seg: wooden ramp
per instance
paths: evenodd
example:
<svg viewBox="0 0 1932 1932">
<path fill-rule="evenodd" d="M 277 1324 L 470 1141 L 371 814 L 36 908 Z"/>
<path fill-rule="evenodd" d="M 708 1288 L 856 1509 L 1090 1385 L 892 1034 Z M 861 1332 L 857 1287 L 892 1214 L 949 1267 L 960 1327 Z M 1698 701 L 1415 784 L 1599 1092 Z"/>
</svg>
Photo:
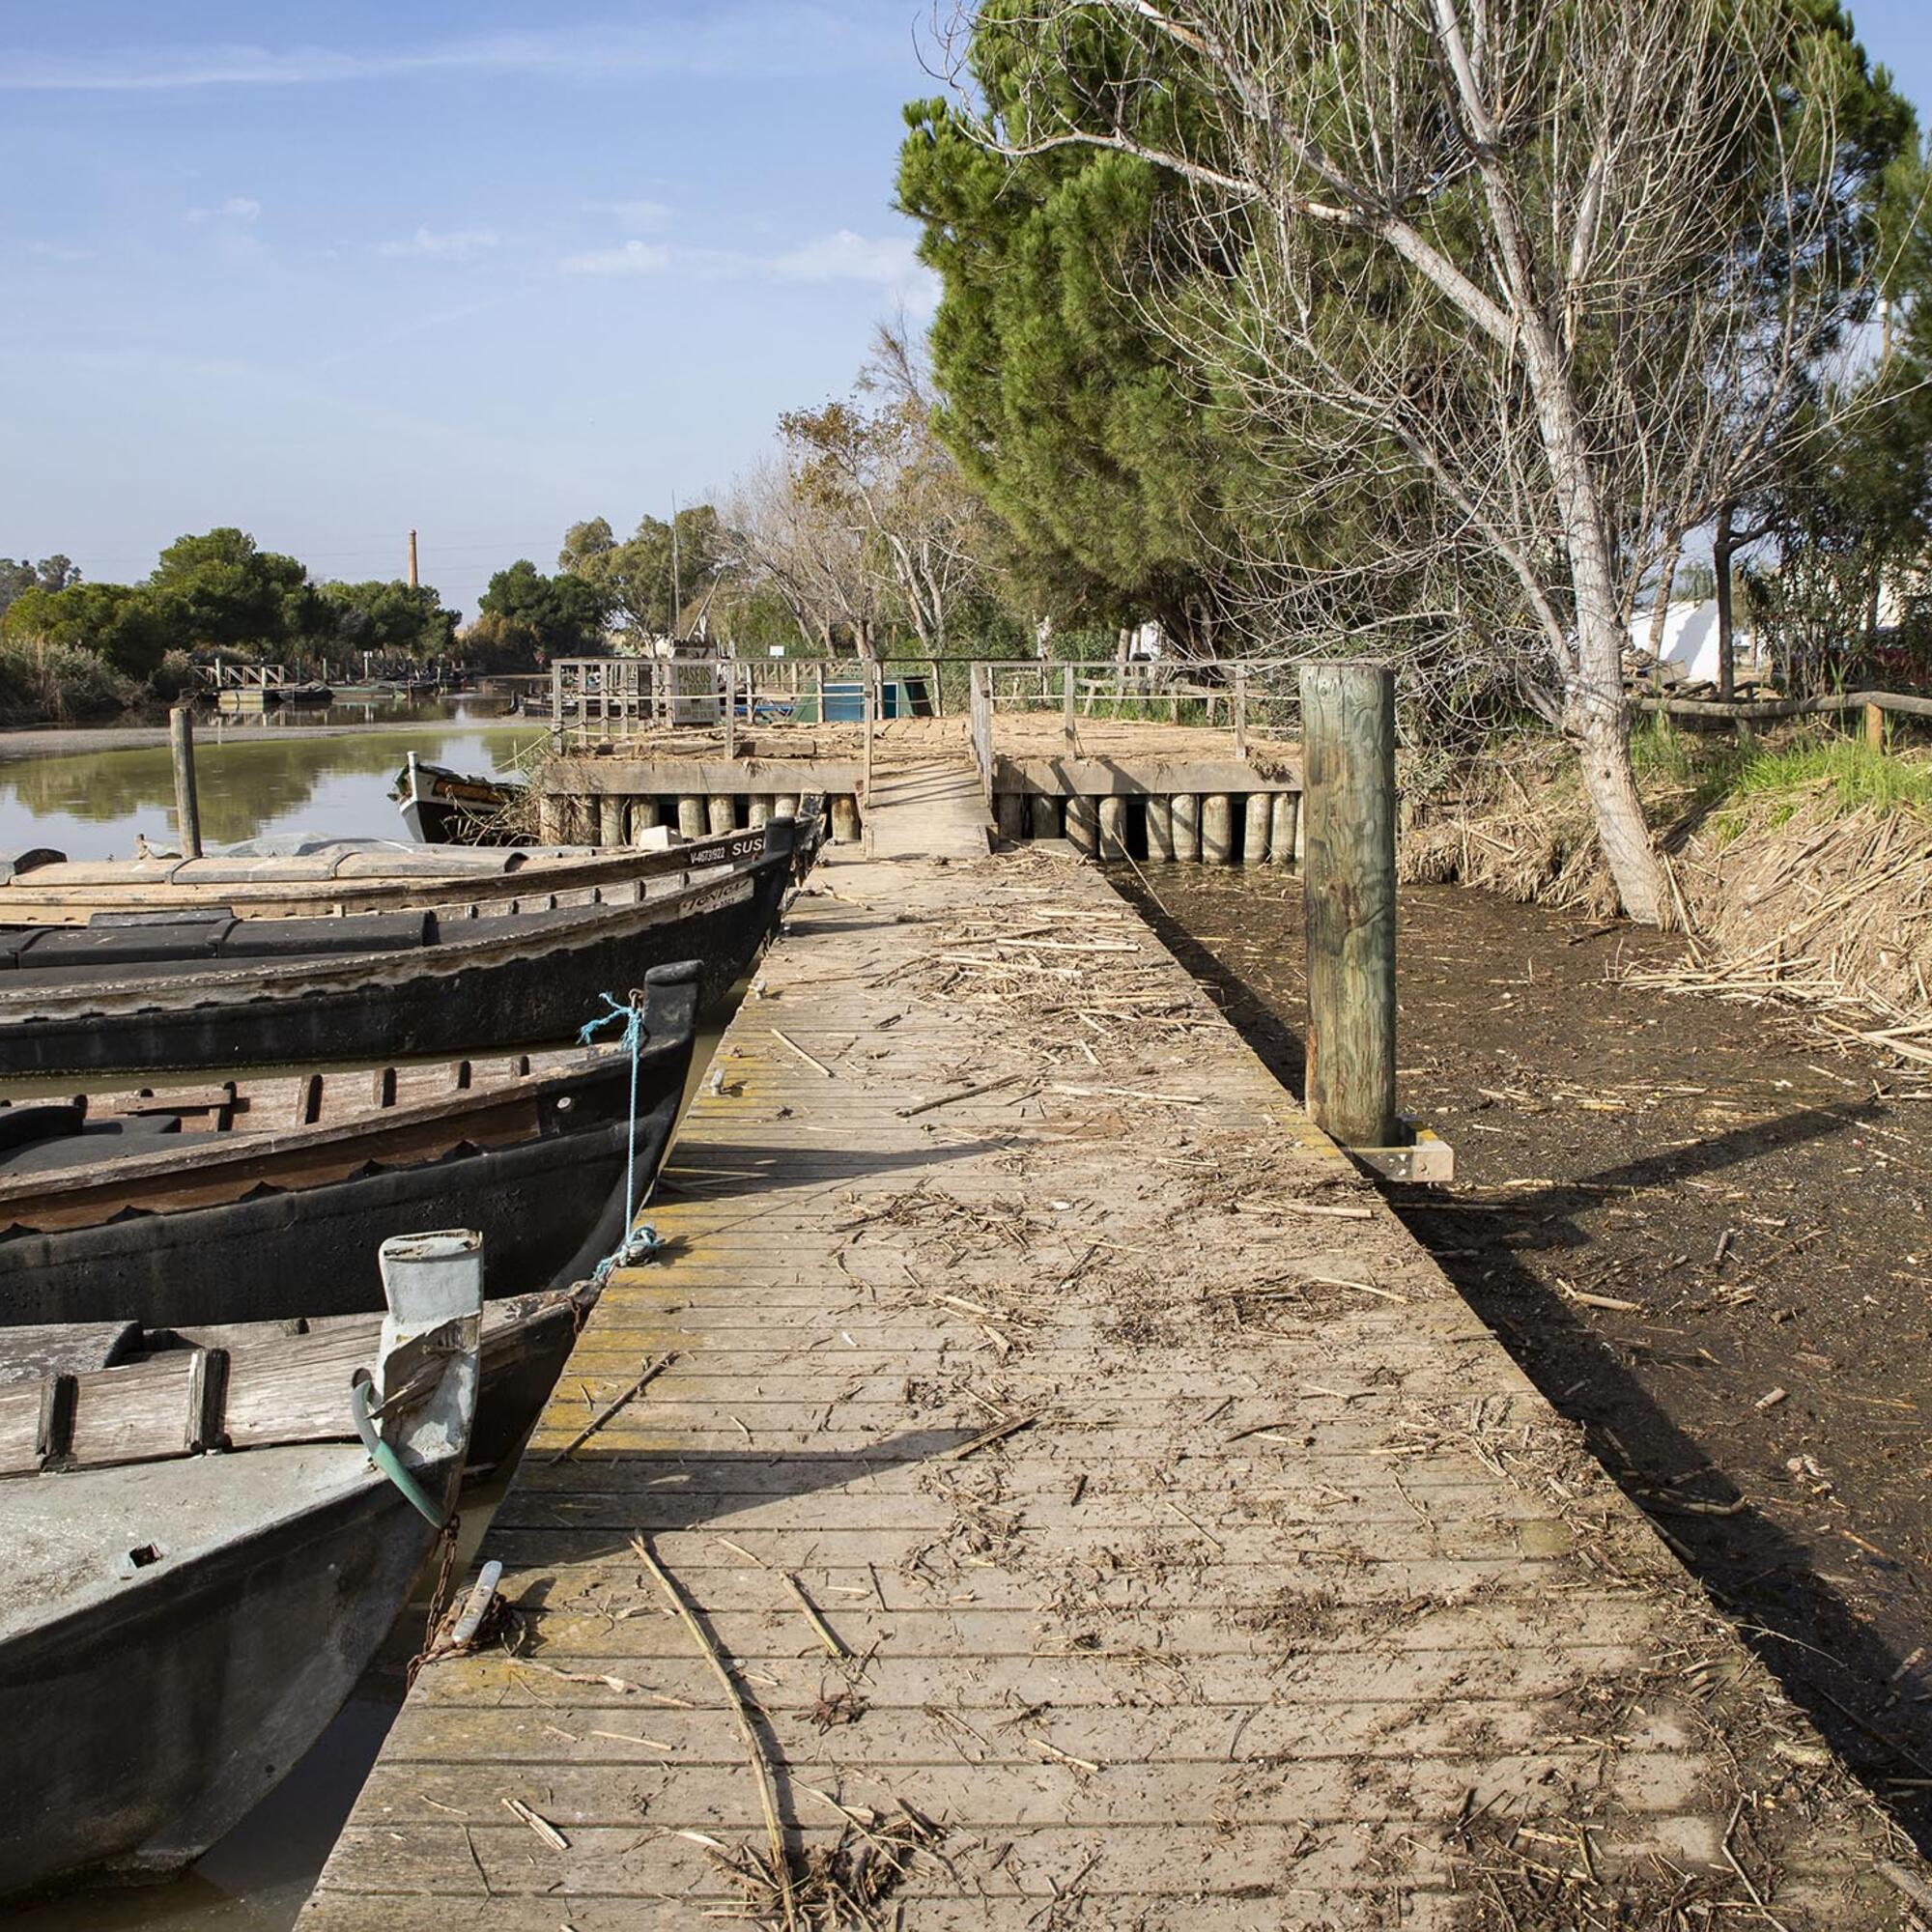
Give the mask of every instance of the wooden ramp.
<svg viewBox="0 0 1932 1932">
<path fill-rule="evenodd" d="M 308 1926 L 597 1932 L 720 1923 L 975 1927 L 1868 1927 L 1908 1923 L 1875 1815 L 1477 1319 L 1096 871 L 1044 851 L 990 859 L 971 777 L 926 766 L 881 782 L 867 853 L 842 849 L 817 873 L 721 1046 L 648 1216 L 668 1245 L 656 1263 L 613 1277 L 488 1537 L 516 1614 L 500 1643 L 420 1675 L 321 1882 Z M 772 1878 L 760 1776 L 708 1651 L 742 1697 L 785 1852 L 790 1900 Z M 656 1363 L 663 1371 L 581 1443 L 584 1427 Z"/>
</svg>

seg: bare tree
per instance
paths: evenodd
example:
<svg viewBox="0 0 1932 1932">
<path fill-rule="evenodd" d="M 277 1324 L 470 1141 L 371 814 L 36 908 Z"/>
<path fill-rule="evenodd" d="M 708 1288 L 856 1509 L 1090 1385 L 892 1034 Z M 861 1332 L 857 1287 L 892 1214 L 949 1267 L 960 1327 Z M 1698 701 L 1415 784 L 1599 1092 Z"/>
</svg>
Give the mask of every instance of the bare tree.
<svg viewBox="0 0 1932 1932">
<path fill-rule="evenodd" d="M 767 583 L 789 611 L 804 641 L 831 655 L 842 631 L 860 657 L 874 658 L 881 614 L 878 579 L 867 555 L 867 534 L 801 475 L 801 467 L 789 451 L 755 466 L 735 485 L 724 510 L 739 543 L 734 567 L 742 582 Z"/>
<path fill-rule="evenodd" d="M 883 327 L 853 397 L 781 417 L 779 451 L 742 479 L 727 511 L 742 548 L 741 571 L 771 585 L 791 611 L 803 637 L 830 647 L 836 632 L 847 634 L 862 657 L 874 657 L 887 625 L 907 624 L 928 655 L 941 655 L 960 601 L 981 586 L 991 534 L 987 515 L 930 429 L 934 400 L 918 349 L 904 327 Z"/>
<path fill-rule="evenodd" d="M 1174 172 L 1190 189 L 1191 274 L 1167 291 L 1159 320 L 1206 364 L 1250 424 L 1283 489 L 1321 489 L 1323 476 L 1386 483 L 1387 515 L 1355 566 L 1306 565 L 1293 541 L 1248 537 L 1253 574 L 1337 597 L 1338 578 L 1431 584 L 1426 604 L 1456 605 L 1455 575 L 1512 587 L 1523 668 L 1576 748 L 1606 861 L 1632 917 L 1663 923 L 1666 893 L 1634 783 L 1621 660 L 1637 585 L 1719 505 L 1747 494 L 1813 370 L 1861 312 L 1860 203 L 1869 183 L 1840 139 L 1839 105 L 1863 75 L 1850 40 L 1776 0 L 991 0 L 955 26 L 998 34 L 1008 107 L 978 122 L 980 139 L 1013 156 L 1073 144 L 1119 150 Z M 1284 500 L 1284 531 L 1307 506 Z"/>
</svg>

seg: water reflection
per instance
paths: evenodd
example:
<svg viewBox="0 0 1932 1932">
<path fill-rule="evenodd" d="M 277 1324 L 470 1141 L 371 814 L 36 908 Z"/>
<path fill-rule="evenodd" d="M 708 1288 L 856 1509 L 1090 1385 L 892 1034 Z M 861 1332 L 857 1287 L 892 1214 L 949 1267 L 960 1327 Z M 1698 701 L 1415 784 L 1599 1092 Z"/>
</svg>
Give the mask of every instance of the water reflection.
<svg viewBox="0 0 1932 1932">
<path fill-rule="evenodd" d="M 246 724 L 199 732 L 196 764 L 203 836 L 210 842 L 227 842 L 270 833 L 316 831 L 346 837 L 403 837 L 400 820 L 388 791 L 409 752 L 467 771 L 508 771 L 519 754 L 542 741 L 544 726 L 522 721 L 465 729 L 452 721 L 426 721 L 421 731 L 393 729 L 310 737 Z M 0 850 L 50 845 L 78 860 L 130 856 L 137 832 L 157 843 L 173 840 L 173 776 L 165 745 L 36 755 L 0 762 Z"/>
</svg>

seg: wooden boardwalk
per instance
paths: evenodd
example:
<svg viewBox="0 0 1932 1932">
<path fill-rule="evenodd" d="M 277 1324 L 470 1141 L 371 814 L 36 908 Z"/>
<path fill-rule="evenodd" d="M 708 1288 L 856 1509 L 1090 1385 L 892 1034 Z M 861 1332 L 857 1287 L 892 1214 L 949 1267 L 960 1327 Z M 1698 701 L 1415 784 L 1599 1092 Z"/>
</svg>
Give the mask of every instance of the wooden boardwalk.
<svg viewBox="0 0 1932 1932">
<path fill-rule="evenodd" d="M 748 1741 L 700 1644 L 728 1665 L 766 1765 L 800 1926 L 1237 1928 L 1907 1925 L 1876 1815 L 1442 1276 L 1095 871 L 1047 850 L 988 859 L 972 778 L 950 762 L 897 772 L 879 785 L 866 849 L 841 849 L 816 875 L 721 1046 L 648 1216 L 668 1244 L 659 1260 L 612 1278 L 488 1537 L 516 1614 L 502 1643 L 422 1672 L 308 1908 L 308 1927 L 534 1932 L 786 1921 Z M 572 1451 L 587 1420 L 667 1356 L 649 1386 Z M 653 1565 L 696 1613 L 675 1613 Z"/>
</svg>

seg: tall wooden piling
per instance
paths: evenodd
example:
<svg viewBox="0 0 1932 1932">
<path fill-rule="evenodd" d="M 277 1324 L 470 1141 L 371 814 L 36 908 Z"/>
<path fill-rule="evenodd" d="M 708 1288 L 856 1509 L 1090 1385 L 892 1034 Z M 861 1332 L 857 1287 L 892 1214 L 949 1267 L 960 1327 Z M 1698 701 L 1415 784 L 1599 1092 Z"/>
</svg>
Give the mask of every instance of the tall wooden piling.
<svg viewBox="0 0 1932 1932">
<path fill-rule="evenodd" d="M 1028 817 L 1026 797 L 1022 793 L 1009 791 L 997 794 L 995 800 L 996 822 L 999 836 L 1003 841 L 1018 842 L 1025 837 Z"/>
<path fill-rule="evenodd" d="M 169 736 L 175 793 L 178 838 L 184 858 L 193 859 L 203 856 L 194 762 L 192 712 L 188 706 L 175 706 L 169 712 Z"/>
<path fill-rule="evenodd" d="M 1098 801 L 1099 856 L 1108 859 L 1121 859 L 1127 854 L 1127 800 L 1124 796 L 1109 795 Z"/>
<path fill-rule="evenodd" d="M 625 845 L 625 801 L 620 795 L 605 794 L 597 800 L 598 821 L 597 842 L 608 849 Z"/>
<path fill-rule="evenodd" d="M 1065 665 L 1063 672 L 1063 735 L 1065 748 L 1069 753 L 1077 750 L 1077 730 L 1075 717 L 1075 697 L 1076 694 L 1075 666 L 1070 660 Z"/>
<path fill-rule="evenodd" d="M 680 836 L 687 839 L 699 839 L 706 836 L 708 828 L 708 814 L 704 798 L 694 795 L 683 795 L 677 799 L 677 829 Z"/>
<path fill-rule="evenodd" d="M 775 796 L 773 810 L 773 817 L 783 817 L 796 818 L 799 812 L 800 803 L 800 796 L 787 794 Z"/>
<path fill-rule="evenodd" d="M 1347 1146 L 1387 1146 L 1395 1129 L 1396 999 L 1395 749 L 1393 675 L 1386 667 L 1361 664 L 1319 664 L 1302 667 L 1300 678 L 1304 763 L 1306 940 L 1308 952 L 1307 1106 L 1315 1122 Z"/>
<path fill-rule="evenodd" d="M 1030 800 L 1031 837 L 1036 839 L 1053 839 L 1062 837 L 1060 806 L 1056 797 L 1043 793 L 1034 793 Z"/>
<path fill-rule="evenodd" d="M 850 794 L 839 794 L 831 800 L 831 821 L 832 837 L 836 842 L 855 843 L 861 836 L 862 823 L 856 799 Z"/>
<path fill-rule="evenodd" d="M 1260 866 L 1266 861 L 1272 823 L 1272 801 L 1270 793 L 1255 792 L 1247 795 L 1244 817 L 1244 833 L 1241 859 L 1245 866 Z"/>
<path fill-rule="evenodd" d="M 632 844 L 640 846 L 645 843 L 645 834 L 662 823 L 662 812 L 658 800 L 653 796 L 640 796 L 631 799 L 629 807 L 629 838 Z"/>
<path fill-rule="evenodd" d="M 1201 862 L 1211 865 L 1226 865 L 1232 861 L 1234 840 L 1234 810 L 1231 797 L 1226 793 L 1206 794 L 1201 801 L 1199 834 Z"/>
<path fill-rule="evenodd" d="M 753 795 L 749 804 L 747 824 L 749 829 L 762 829 L 771 819 L 773 801 L 771 795 Z"/>
</svg>

